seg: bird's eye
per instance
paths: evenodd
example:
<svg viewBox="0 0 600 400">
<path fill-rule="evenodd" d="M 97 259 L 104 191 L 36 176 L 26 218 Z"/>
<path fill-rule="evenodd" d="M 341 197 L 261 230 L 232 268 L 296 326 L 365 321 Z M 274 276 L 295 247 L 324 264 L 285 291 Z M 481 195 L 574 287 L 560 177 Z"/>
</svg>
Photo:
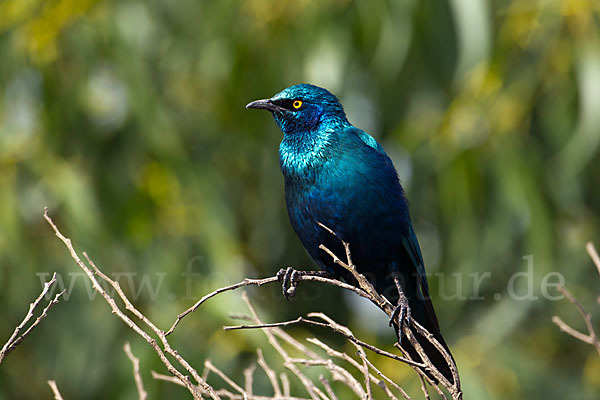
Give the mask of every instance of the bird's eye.
<svg viewBox="0 0 600 400">
<path fill-rule="evenodd" d="M 299 100 L 295 100 L 292 105 L 294 109 L 298 109 L 302 106 L 303 102 Z"/>
</svg>

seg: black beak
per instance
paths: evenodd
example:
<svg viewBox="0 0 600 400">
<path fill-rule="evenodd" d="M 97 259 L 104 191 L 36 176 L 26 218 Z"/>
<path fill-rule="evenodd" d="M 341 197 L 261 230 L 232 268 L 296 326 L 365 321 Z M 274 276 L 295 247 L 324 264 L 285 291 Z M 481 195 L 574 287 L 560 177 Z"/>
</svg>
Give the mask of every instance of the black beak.
<svg viewBox="0 0 600 400">
<path fill-rule="evenodd" d="M 265 109 L 270 111 L 273 112 L 279 111 L 280 112 L 284 110 L 282 107 L 274 103 L 269 99 L 265 99 L 263 100 L 257 100 L 250 103 L 246 105 L 247 110 L 248 109 L 252 108 L 259 109 Z"/>
</svg>

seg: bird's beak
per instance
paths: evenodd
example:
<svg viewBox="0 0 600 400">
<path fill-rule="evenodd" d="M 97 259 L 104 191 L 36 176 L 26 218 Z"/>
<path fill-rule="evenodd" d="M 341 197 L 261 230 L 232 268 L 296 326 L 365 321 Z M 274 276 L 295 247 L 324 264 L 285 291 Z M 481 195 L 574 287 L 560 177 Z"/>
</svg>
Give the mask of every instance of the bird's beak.
<svg viewBox="0 0 600 400">
<path fill-rule="evenodd" d="M 247 110 L 248 109 L 252 108 L 259 109 L 264 109 L 268 110 L 272 112 L 281 111 L 284 109 L 278 105 L 274 103 L 269 99 L 265 99 L 263 100 L 257 100 L 250 103 L 246 105 Z"/>
</svg>

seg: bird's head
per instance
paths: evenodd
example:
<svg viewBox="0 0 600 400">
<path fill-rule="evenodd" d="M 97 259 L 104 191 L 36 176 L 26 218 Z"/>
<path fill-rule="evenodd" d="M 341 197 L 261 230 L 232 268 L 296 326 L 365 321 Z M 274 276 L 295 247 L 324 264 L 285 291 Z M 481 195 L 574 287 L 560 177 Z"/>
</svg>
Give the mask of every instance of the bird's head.
<svg viewBox="0 0 600 400">
<path fill-rule="evenodd" d="M 342 106 L 336 97 L 327 90 L 323 88 L 308 84 L 299 84 L 287 88 L 269 99 L 259 100 L 249 103 L 246 108 L 266 109 L 271 112 L 277 124 L 285 135 L 317 130 L 323 123 L 335 126 L 348 123 Z"/>
</svg>

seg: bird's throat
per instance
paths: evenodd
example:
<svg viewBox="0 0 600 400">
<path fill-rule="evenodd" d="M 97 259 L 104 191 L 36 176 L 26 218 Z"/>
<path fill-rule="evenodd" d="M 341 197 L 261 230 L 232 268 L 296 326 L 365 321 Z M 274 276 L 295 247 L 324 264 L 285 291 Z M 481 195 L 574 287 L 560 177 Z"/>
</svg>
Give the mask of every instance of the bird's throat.
<svg viewBox="0 0 600 400">
<path fill-rule="evenodd" d="M 313 181 L 318 172 L 327 162 L 331 155 L 331 147 L 333 138 L 331 134 L 327 132 L 319 132 L 310 131 L 291 134 L 285 134 L 279 149 L 279 158 L 281 171 L 286 179 L 306 179 Z"/>
</svg>

